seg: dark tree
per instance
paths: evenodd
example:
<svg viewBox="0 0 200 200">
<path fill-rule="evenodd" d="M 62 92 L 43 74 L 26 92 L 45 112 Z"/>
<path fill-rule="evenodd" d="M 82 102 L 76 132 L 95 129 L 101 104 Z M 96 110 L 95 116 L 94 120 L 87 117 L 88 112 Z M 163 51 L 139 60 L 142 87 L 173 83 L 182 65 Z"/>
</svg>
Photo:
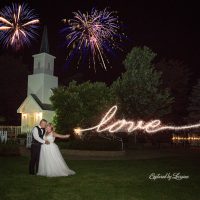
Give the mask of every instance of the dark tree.
<svg viewBox="0 0 200 200">
<path fill-rule="evenodd" d="M 155 58 L 156 54 L 152 52 L 149 48 L 145 47 L 143 48 L 133 48 L 131 52 L 127 56 L 124 62 L 125 67 L 126 71 L 122 76 L 115 81 L 112 86 L 113 90 L 117 97 L 117 99 L 121 113 L 127 117 L 134 118 L 138 118 L 149 119 L 154 118 L 161 117 L 171 112 L 171 107 L 172 99 L 167 89 L 162 89 L 161 73 L 155 70 L 155 68 L 152 62 Z"/>
<path fill-rule="evenodd" d="M 112 96 L 109 88 L 103 83 L 98 82 L 94 83 L 89 82 L 89 81 L 78 85 L 75 81 L 71 81 L 68 87 L 63 86 L 58 88 L 54 89 L 54 94 L 51 98 L 52 103 L 54 108 L 56 112 L 56 115 L 54 119 L 54 122 L 56 126 L 56 130 L 64 133 L 69 131 L 72 132 L 74 128 L 79 127 L 85 127 L 94 125 L 99 122 L 101 118 L 103 113 L 109 109 L 113 104 L 113 96 Z"/>
<path fill-rule="evenodd" d="M 1 90 L 0 99 L 0 109 L 1 123 L 14 125 L 15 124 L 19 124 L 20 120 L 20 116 L 17 113 L 17 109 L 25 98 L 26 96 L 28 71 L 25 65 L 23 64 L 21 59 L 8 55 L 3 55 L 1 56 L 0 57 L 0 92 Z"/>
<path fill-rule="evenodd" d="M 191 94 L 190 99 L 189 97 L 190 103 L 188 109 L 189 113 L 189 117 L 190 121 L 195 122 L 195 121 L 197 122 L 198 121 L 199 123 L 200 117 L 200 80 L 199 78 L 197 85 L 194 86 Z"/>
<path fill-rule="evenodd" d="M 163 81 L 163 88 L 169 88 L 171 94 L 174 98 L 174 102 L 172 104 L 172 113 L 170 116 L 171 120 L 175 121 L 179 121 L 183 119 L 187 114 L 188 97 L 189 87 L 189 79 L 190 75 L 188 67 L 182 62 L 177 60 L 170 60 L 162 59 L 161 61 L 156 64 L 156 69 L 162 72 L 161 77 Z"/>
</svg>

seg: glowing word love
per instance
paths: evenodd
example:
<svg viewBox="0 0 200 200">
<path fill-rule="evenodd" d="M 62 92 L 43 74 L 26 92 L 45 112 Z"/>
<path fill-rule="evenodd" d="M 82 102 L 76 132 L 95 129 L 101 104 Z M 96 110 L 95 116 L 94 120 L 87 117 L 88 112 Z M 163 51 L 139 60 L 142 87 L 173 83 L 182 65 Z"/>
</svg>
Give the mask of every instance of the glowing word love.
<svg viewBox="0 0 200 200">
<path fill-rule="evenodd" d="M 125 132 L 131 133 L 137 130 L 142 130 L 148 133 L 153 133 L 164 130 L 181 130 L 198 128 L 200 127 L 200 123 L 192 125 L 174 126 L 172 126 L 162 125 L 160 120 L 154 120 L 147 122 L 141 121 L 143 120 L 137 121 L 128 121 L 124 119 L 114 121 L 114 117 L 117 111 L 117 107 L 116 105 L 112 107 L 109 110 L 102 119 L 98 125 L 88 128 L 83 129 L 79 128 L 74 129 L 74 131 L 77 135 L 81 135 L 83 131 L 84 132 L 92 130 L 95 130 L 100 133 L 100 132 L 104 132 L 107 131 L 111 133 L 120 132 L 120 131 Z"/>
</svg>

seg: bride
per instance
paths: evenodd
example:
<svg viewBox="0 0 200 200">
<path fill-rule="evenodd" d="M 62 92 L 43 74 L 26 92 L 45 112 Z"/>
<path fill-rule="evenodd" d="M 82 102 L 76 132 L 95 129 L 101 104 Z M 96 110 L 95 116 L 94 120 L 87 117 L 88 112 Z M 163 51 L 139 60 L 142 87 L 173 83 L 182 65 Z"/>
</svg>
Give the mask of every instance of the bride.
<svg viewBox="0 0 200 200">
<path fill-rule="evenodd" d="M 58 147 L 54 142 L 54 141 L 56 137 L 61 138 L 67 138 L 71 135 L 61 135 L 54 132 L 53 129 L 54 129 L 52 124 L 50 123 L 49 123 L 46 128 L 46 132 L 43 139 L 46 140 L 47 140 L 51 143 L 49 144 L 43 144 L 41 147 L 40 155 L 38 172 L 37 175 L 51 177 L 63 176 L 74 175 L 75 173 L 73 170 L 69 169 L 69 168 L 65 162 L 65 161 L 62 156 Z"/>
</svg>

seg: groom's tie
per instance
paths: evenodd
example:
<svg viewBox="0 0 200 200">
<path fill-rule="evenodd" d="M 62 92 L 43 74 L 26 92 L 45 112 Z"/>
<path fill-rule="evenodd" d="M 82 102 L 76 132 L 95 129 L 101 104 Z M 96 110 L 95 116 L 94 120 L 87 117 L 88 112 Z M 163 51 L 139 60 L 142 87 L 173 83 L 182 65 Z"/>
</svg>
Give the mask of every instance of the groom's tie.
<svg viewBox="0 0 200 200">
<path fill-rule="evenodd" d="M 42 134 L 43 136 L 45 131 L 44 128 L 41 128 Z"/>
</svg>

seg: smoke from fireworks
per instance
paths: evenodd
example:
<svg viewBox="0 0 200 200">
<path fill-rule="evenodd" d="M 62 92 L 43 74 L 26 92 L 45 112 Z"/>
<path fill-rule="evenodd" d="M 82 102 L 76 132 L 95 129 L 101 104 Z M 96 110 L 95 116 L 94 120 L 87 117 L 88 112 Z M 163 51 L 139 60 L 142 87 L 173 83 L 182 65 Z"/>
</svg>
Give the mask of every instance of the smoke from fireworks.
<svg viewBox="0 0 200 200">
<path fill-rule="evenodd" d="M 20 4 L 14 3 L 10 6 L 7 6 L 3 8 L 0 12 L 0 40 L 3 44 L 3 45 L 7 47 L 11 46 L 13 48 L 17 50 L 24 46 L 29 46 L 31 42 L 32 38 L 34 40 L 37 35 L 37 30 L 39 26 L 39 20 L 34 12 L 34 10 L 30 9 L 27 4 Z"/>
<path fill-rule="evenodd" d="M 112 53 L 112 51 L 116 49 L 120 49 L 119 44 L 121 42 L 122 34 L 120 34 L 120 24 L 116 15 L 115 12 L 111 12 L 106 9 L 100 11 L 98 10 L 92 9 L 90 13 L 82 13 L 79 11 L 73 13 L 75 18 L 67 20 L 65 18 L 63 21 L 67 26 L 63 29 L 66 39 L 66 43 L 67 47 L 72 48 L 66 61 L 70 62 L 75 56 L 79 57 L 77 65 L 79 65 L 80 61 L 84 61 L 88 56 L 89 62 L 89 68 L 92 63 L 95 70 L 96 59 L 100 63 L 105 70 L 107 69 L 106 65 L 109 61 L 106 56 L 107 53 Z"/>
</svg>

